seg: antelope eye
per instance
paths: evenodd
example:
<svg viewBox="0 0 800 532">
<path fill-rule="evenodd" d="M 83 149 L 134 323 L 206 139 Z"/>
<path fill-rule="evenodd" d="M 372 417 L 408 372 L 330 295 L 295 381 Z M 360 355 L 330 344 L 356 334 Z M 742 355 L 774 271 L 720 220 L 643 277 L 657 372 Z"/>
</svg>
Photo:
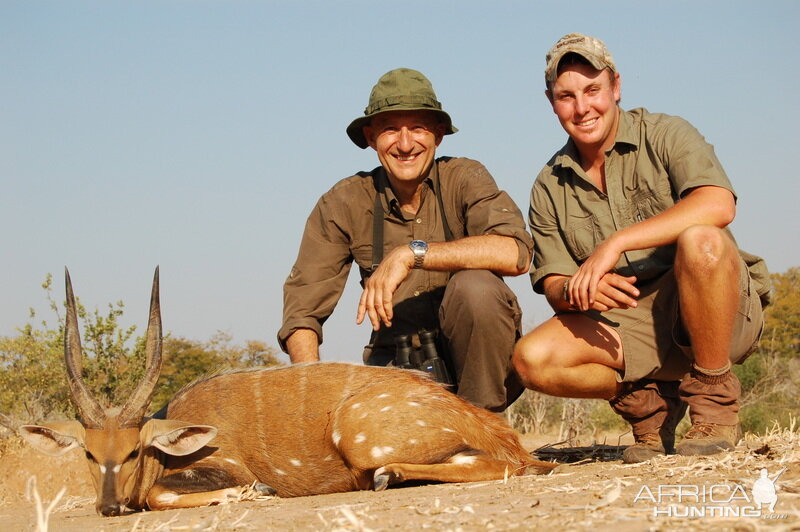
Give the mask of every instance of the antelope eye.
<svg viewBox="0 0 800 532">
<path fill-rule="evenodd" d="M 97 463 L 93 455 L 88 451 L 86 451 L 85 454 L 86 457 L 89 461 Z"/>
<path fill-rule="evenodd" d="M 128 460 L 132 460 L 136 459 L 139 455 L 139 449 L 137 448 L 132 451 L 128 457 Z"/>
</svg>

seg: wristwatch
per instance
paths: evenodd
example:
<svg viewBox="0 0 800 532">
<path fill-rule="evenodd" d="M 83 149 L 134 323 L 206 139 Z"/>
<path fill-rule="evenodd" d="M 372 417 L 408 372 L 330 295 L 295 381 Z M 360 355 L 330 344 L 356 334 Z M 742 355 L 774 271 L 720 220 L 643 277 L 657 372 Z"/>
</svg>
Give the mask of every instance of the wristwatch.
<svg viewBox="0 0 800 532">
<path fill-rule="evenodd" d="M 418 269 L 422 268 L 425 257 L 428 250 L 428 246 L 427 242 L 419 240 L 414 240 L 409 243 L 409 247 L 414 254 L 414 261 L 413 268 Z"/>
</svg>

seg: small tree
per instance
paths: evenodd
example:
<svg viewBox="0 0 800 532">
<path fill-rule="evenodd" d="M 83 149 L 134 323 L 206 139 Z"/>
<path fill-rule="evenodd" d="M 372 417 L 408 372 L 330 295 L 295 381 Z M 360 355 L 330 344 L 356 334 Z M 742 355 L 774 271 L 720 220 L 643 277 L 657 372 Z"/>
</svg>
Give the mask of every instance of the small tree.
<svg viewBox="0 0 800 532">
<path fill-rule="evenodd" d="M 67 390 L 64 384 L 65 373 L 63 367 L 63 339 L 59 331 L 34 329 L 30 324 L 19 330 L 18 337 L 0 337 L 0 411 L 5 414 L 0 423 L 10 429 L 15 431 L 18 419 L 24 419 L 38 423 L 48 417 L 68 415 L 70 411 L 68 404 Z"/>
</svg>

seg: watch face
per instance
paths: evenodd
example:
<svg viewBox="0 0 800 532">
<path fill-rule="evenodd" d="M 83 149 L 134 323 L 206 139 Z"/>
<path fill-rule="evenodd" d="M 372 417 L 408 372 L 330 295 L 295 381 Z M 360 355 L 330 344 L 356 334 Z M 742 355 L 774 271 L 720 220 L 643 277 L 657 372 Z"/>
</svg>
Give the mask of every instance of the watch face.
<svg viewBox="0 0 800 532">
<path fill-rule="evenodd" d="M 428 247 L 427 243 L 423 241 L 417 240 L 415 240 L 410 243 L 411 250 L 412 249 L 415 253 L 419 252 L 423 252 L 427 251 Z"/>
<path fill-rule="evenodd" d="M 414 261 L 413 268 L 418 269 L 422 268 L 424 260 L 426 254 L 428 249 L 428 245 L 426 242 L 418 240 L 414 240 L 409 243 L 409 246 L 412 251 L 414 255 Z"/>
</svg>

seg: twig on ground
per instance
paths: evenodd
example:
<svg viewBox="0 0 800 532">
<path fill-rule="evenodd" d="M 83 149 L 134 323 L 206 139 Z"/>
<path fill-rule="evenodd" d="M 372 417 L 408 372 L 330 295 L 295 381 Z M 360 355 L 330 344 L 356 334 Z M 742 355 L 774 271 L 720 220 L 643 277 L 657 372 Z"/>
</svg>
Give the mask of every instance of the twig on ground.
<svg viewBox="0 0 800 532">
<path fill-rule="evenodd" d="M 41 498 L 36 485 L 36 476 L 29 477 L 26 489 L 26 499 L 35 503 L 37 517 L 36 532 L 47 532 L 50 515 L 55 507 L 66 491 L 66 486 L 62 487 L 46 508 L 44 508 Z"/>
</svg>

